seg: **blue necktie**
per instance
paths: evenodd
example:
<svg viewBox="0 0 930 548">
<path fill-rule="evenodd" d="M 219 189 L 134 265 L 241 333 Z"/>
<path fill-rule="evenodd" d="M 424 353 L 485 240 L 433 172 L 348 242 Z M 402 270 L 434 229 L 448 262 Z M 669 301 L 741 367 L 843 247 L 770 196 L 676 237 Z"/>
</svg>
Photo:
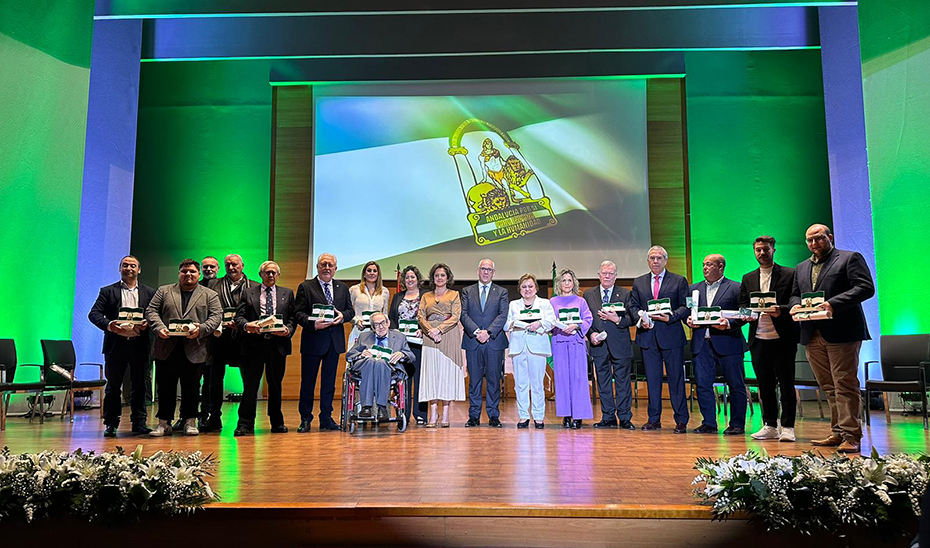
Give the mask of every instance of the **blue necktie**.
<svg viewBox="0 0 930 548">
<path fill-rule="evenodd" d="M 385 347 L 386 345 L 386 341 L 384 337 L 377 337 L 376 341 L 376 345 L 378 346 Z"/>
<path fill-rule="evenodd" d="M 482 285 L 481 289 L 480 300 L 481 307 L 482 311 L 484 311 L 487 299 L 487 285 Z"/>
<path fill-rule="evenodd" d="M 606 304 L 609 303 L 610 293 L 610 288 L 606 288 L 602 291 L 604 291 L 602 302 L 602 304 Z"/>
<path fill-rule="evenodd" d="M 274 305 L 274 299 L 271 287 L 266 287 L 265 296 L 265 302 L 266 304 L 265 309 L 267 315 L 274 315 L 275 306 Z"/>
<path fill-rule="evenodd" d="M 327 304 L 332 305 L 333 301 L 333 299 L 331 291 L 329 286 L 329 282 L 323 284 L 325 297 L 327 301 Z"/>
</svg>

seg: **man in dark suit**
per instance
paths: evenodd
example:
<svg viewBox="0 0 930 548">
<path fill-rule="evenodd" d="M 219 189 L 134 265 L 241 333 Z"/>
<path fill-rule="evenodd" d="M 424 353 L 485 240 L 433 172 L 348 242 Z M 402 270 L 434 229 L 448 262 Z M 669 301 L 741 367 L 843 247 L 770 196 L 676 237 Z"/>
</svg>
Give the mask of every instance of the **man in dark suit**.
<svg viewBox="0 0 930 548">
<path fill-rule="evenodd" d="M 367 330 L 360 335 L 355 345 L 346 353 L 346 360 L 354 371 L 358 372 L 360 376 L 359 395 L 362 408 L 359 417 L 366 418 L 373 418 L 373 406 L 377 404 L 377 420 L 384 421 L 389 419 L 389 414 L 387 409 L 391 377 L 394 368 L 402 369 L 400 362 L 412 363 L 414 355 L 409 346 L 404 335 L 397 330 L 389 329 L 389 321 L 386 315 L 379 311 L 371 315 L 370 320 L 373 330 Z M 387 348 L 393 351 L 386 362 L 372 354 L 372 346 Z"/>
<path fill-rule="evenodd" d="M 599 285 L 584 292 L 583 296 L 593 315 L 593 320 L 588 335 L 590 346 L 590 353 L 593 358 L 602 413 L 602 419 L 594 424 L 594 428 L 617 428 L 636 430 L 631 421 L 632 415 L 631 367 L 633 355 L 629 329 L 633 322 L 629 313 L 631 306 L 631 291 L 615 285 L 617 267 L 612 261 L 603 261 L 598 270 Z M 625 312 L 601 310 L 606 303 L 623 303 Z"/>
<path fill-rule="evenodd" d="M 631 293 L 630 315 L 637 320 L 636 344 L 642 349 L 648 388 L 648 422 L 641 428 L 646 431 L 661 429 L 662 395 L 662 367 L 664 363 L 676 425 L 674 433 L 686 434 L 689 413 L 685 398 L 684 383 L 684 347 L 687 343 L 682 324 L 689 312 L 687 305 L 688 283 L 684 277 L 666 270 L 668 254 L 662 246 L 654 246 L 648 250 L 647 263 L 651 272 L 635 279 Z M 647 315 L 649 300 L 670 298 L 671 313 L 652 317 Z"/>
<path fill-rule="evenodd" d="M 145 311 L 145 317 L 156 336 L 152 354 L 156 362 L 156 380 L 158 387 L 159 408 L 157 415 L 159 423 L 150 435 L 158 437 L 170 434 L 172 429 L 169 423 L 173 418 L 176 405 L 177 386 L 180 379 L 182 400 L 180 414 L 184 422 L 184 433 L 188 435 L 199 435 L 197 424 L 200 372 L 208 356 L 206 338 L 211 337 L 222 321 L 222 309 L 217 293 L 197 283 L 200 275 L 199 263 L 192 259 L 184 259 L 179 266 L 179 283 L 162 286 L 156 291 Z M 173 320 L 190 320 L 190 328 L 185 337 L 169 335 L 168 327 Z"/>
<path fill-rule="evenodd" d="M 320 384 L 320 430 L 339 431 L 339 426 L 332 418 L 335 384 L 339 355 L 346 351 L 346 338 L 343 322 L 351 322 L 355 314 L 346 285 L 333 279 L 337 266 L 336 256 L 324 252 L 318 257 L 317 264 L 318 275 L 301 283 L 297 291 L 295 310 L 297 322 L 303 327 L 301 339 L 301 375 L 299 409 L 301 421 L 298 433 L 309 432 L 312 419 L 314 387 L 322 365 L 322 376 Z M 335 316 L 334 320 L 311 319 L 313 304 L 329 304 L 335 307 Z"/>
<path fill-rule="evenodd" d="M 718 365 L 722 371 L 730 392 L 730 424 L 724 431 L 724 435 L 742 435 L 745 431 L 745 419 L 747 403 L 743 364 L 743 357 L 747 347 L 741 329 L 744 322 L 721 317 L 715 326 L 696 326 L 689 315 L 686 322 L 693 329 L 691 343 L 698 401 L 703 420 L 694 433 L 717 433 L 716 410 L 716 398 L 713 388 Z M 724 277 L 725 258 L 717 253 L 705 257 L 703 263 L 704 280 L 690 286 L 690 292 L 699 291 L 698 302 L 692 305 L 698 307 L 719 307 L 723 310 L 734 310 L 739 309 L 740 284 Z"/>
<path fill-rule="evenodd" d="M 264 371 L 268 389 L 267 414 L 270 420 L 272 433 L 284 433 L 288 431 L 281 408 L 282 394 L 282 383 L 285 372 L 286 358 L 291 352 L 291 341 L 296 323 L 294 312 L 295 298 L 292 290 L 275 285 L 280 273 L 280 267 L 274 261 L 265 261 L 260 267 L 259 274 L 263 283 L 243 290 L 236 314 L 235 321 L 240 332 L 244 332 L 241 342 L 245 362 L 240 368 L 243 380 L 243 397 L 239 407 L 239 420 L 234 436 L 250 435 L 254 433 L 257 394 Z M 260 319 L 280 314 L 284 330 L 261 334 Z"/>
<path fill-rule="evenodd" d="M 479 262 L 477 271 L 479 282 L 464 289 L 461 293 L 462 311 L 460 320 L 464 329 L 462 348 L 465 349 L 469 380 L 469 418 L 465 426 L 474 427 L 480 424 L 483 379 L 487 379 L 485 405 L 490 427 L 502 427 L 499 409 L 504 356 L 504 352 L 508 346 L 508 341 L 503 329 L 507 316 L 509 304 L 508 290 L 492 282 L 495 269 L 494 262 L 489 259 L 484 259 Z"/>
<path fill-rule="evenodd" d="M 801 306 L 801 296 L 805 293 L 824 291 L 824 302 L 818 306 L 831 317 L 827 319 L 802 322 L 800 328 L 800 342 L 806 346 L 806 355 L 819 385 L 826 395 L 831 411 L 831 435 L 826 438 L 812 441 L 812 445 L 836 447 L 838 451 L 846 453 L 859 453 L 862 434 L 859 417 L 861 402 L 858 368 L 861 342 L 870 338 L 861 303 L 874 295 L 875 291 L 873 279 L 863 256 L 858 252 L 835 249 L 833 235 L 827 225 L 815 224 L 806 231 L 806 241 L 812 256 L 797 266 L 790 313 L 795 316 Z"/>
<path fill-rule="evenodd" d="M 788 310 L 795 279 L 795 269 L 774 264 L 775 239 L 769 236 L 760 236 L 754 242 L 753 249 L 760 268 L 744 275 L 740 287 L 740 307 L 750 307 L 752 292 L 774 292 L 777 305 L 772 312 L 767 312 L 749 323 L 749 346 L 753 367 L 759 386 L 763 420 L 763 427 L 750 437 L 757 440 L 777 439 L 787 442 L 795 442 L 796 395 L 794 381 L 799 325 L 792 320 Z M 780 388 L 781 402 L 780 431 L 778 427 L 779 414 L 776 387 Z"/>
<path fill-rule="evenodd" d="M 137 258 L 127 254 L 120 262 L 120 281 L 101 288 L 97 298 L 88 315 L 89 321 L 105 332 L 102 351 L 105 357 L 105 373 L 107 382 L 103 404 L 104 411 L 105 437 L 115 437 L 121 416 L 121 389 L 127 367 L 130 372 L 130 401 L 132 428 L 133 434 L 145 434 L 151 431 L 146 425 L 147 415 L 145 400 L 145 377 L 150 361 L 150 339 L 147 323 L 137 324 L 131 327 L 122 327 L 118 321 L 120 307 L 145 309 L 155 293 L 154 289 L 138 282 L 141 266 Z"/>
<path fill-rule="evenodd" d="M 221 323 L 221 335 L 212 339 L 211 373 L 209 377 L 209 392 L 210 412 L 208 420 L 200 428 L 201 432 L 222 431 L 222 409 L 226 366 L 242 367 L 243 362 L 241 333 L 234 319 Z M 244 264 L 241 256 L 237 254 L 229 254 L 224 259 L 226 276 L 212 280 L 207 285 L 218 294 L 223 309 L 237 309 L 244 291 L 257 285 L 244 274 Z M 206 374 L 203 383 L 208 383 Z"/>
</svg>

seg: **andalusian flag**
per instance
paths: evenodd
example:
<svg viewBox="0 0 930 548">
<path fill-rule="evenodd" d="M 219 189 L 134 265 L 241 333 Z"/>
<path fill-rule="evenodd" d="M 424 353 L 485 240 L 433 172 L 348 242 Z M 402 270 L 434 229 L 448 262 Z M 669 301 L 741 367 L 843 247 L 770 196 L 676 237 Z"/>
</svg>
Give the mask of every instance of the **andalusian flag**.
<svg viewBox="0 0 930 548">
<path fill-rule="evenodd" d="M 555 261 L 553 261 L 552 266 L 552 282 L 551 297 L 555 297 L 557 294 L 557 269 Z"/>
</svg>

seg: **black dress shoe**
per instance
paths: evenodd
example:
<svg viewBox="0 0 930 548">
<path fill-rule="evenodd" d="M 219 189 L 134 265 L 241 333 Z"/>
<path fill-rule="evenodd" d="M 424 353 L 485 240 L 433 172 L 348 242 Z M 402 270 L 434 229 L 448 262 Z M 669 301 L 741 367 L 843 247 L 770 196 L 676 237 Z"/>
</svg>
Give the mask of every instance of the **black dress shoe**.
<svg viewBox="0 0 930 548">
<path fill-rule="evenodd" d="M 377 421 L 388 421 L 390 417 L 389 416 L 386 406 L 380 406 L 379 404 L 377 412 Z"/>
<path fill-rule="evenodd" d="M 245 436 L 249 436 L 254 434 L 254 430 L 252 427 L 244 426 L 238 426 L 233 433 L 235 437 Z"/>
<path fill-rule="evenodd" d="M 675 434 L 686 434 L 687 432 L 687 424 L 685 423 L 678 423 L 680 424 L 676 424 L 674 431 Z"/>
<path fill-rule="evenodd" d="M 535 421 L 534 419 L 534 427 L 537 429 L 544 429 L 545 427 L 545 425 L 543 421 Z"/>
<path fill-rule="evenodd" d="M 363 406 L 360 411 L 358 416 L 360 417 L 358 418 L 373 418 L 372 406 Z"/>
<path fill-rule="evenodd" d="M 502 428 L 503 426 L 499 418 L 494 417 L 496 418 L 491 418 L 488 423 L 490 427 L 498 428 Z"/>
<path fill-rule="evenodd" d="M 528 419 L 524 420 L 517 423 L 517 428 L 519 429 L 523 429 L 528 428 L 530 420 Z"/>
<path fill-rule="evenodd" d="M 206 421 L 202 422 L 198 420 L 198 430 L 202 433 L 203 433 L 213 432 L 213 429 L 209 422 L 210 421 Z"/>
<path fill-rule="evenodd" d="M 270 431 L 272 432 L 270 433 L 286 433 L 288 432 L 288 428 L 284 425 L 280 425 L 278 426 L 272 426 Z"/>
<path fill-rule="evenodd" d="M 718 429 L 705 424 L 701 424 L 701 425 L 693 430 L 694 433 L 703 434 L 714 434 L 718 432 Z"/>
<path fill-rule="evenodd" d="M 636 430 L 636 428 L 631 421 L 622 421 L 618 424 L 620 429 L 632 430 Z"/>
<path fill-rule="evenodd" d="M 612 419 L 602 419 L 602 420 L 594 424 L 594 428 L 616 428 L 618 425 L 617 421 Z"/>
<path fill-rule="evenodd" d="M 562 427 L 565 428 L 571 428 L 572 420 L 573 419 L 569 416 L 565 416 L 567 417 L 563 417 L 562 423 Z"/>
<path fill-rule="evenodd" d="M 573 420 L 571 428 L 574 429 L 581 429 L 582 427 L 582 420 Z"/>
<path fill-rule="evenodd" d="M 301 420 L 301 422 L 298 428 L 298 433 L 306 433 L 310 431 L 311 427 L 311 420 Z"/>
<path fill-rule="evenodd" d="M 221 419 L 217 417 L 211 416 L 205 425 L 209 429 L 205 431 L 220 432 L 222 429 L 222 423 Z"/>
<path fill-rule="evenodd" d="M 105 429 L 103 436 L 107 438 L 113 438 L 117 437 L 117 428 L 114 426 L 107 426 Z"/>
<path fill-rule="evenodd" d="M 139 435 L 145 435 L 151 433 L 152 429 L 143 424 L 132 425 L 131 433 Z"/>
<path fill-rule="evenodd" d="M 321 419 L 320 430 L 329 431 L 336 431 L 341 430 L 339 426 L 333 419 L 330 418 L 326 419 Z"/>
<path fill-rule="evenodd" d="M 647 422 L 642 426 L 642 430 L 645 431 L 652 431 L 659 430 L 663 427 L 661 427 L 661 423 L 657 422 Z"/>
<path fill-rule="evenodd" d="M 470 417 L 466 423 L 465 424 L 465 428 L 472 427 L 476 427 L 480 425 L 480 421 L 476 418 Z"/>
<path fill-rule="evenodd" d="M 744 435 L 746 429 L 732 426 L 727 427 L 723 433 L 725 436 L 729 436 Z"/>
<path fill-rule="evenodd" d="M 176 421 L 172 426 L 172 430 L 179 431 L 183 431 L 185 426 L 185 419 L 181 418 L 180 418 L 176 420 Z"/>
</svg>

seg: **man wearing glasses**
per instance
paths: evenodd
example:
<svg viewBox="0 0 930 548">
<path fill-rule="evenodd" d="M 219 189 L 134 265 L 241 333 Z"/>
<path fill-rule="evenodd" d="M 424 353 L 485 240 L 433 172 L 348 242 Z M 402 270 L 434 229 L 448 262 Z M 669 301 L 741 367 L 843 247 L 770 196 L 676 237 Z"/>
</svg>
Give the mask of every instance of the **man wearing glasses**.
<svg viewBox="0 0 930 548">
<path fill-rule="evenodd" d="M 272 433 L 287 433 L 281 408 L 281 392 L 287 357 L 291 352 L 291 341 L 295 328 L 294 304 L 295 300 L 293 290 L 275 285 L 280 273 L 280 267 L 274 261 L 266 261 L 260 265 L 259 274 L 263 282 L 243 290 L 236 314 L 235 321 L 240 331 L 246 333 L 241 343 L 245 361 L 240 369 L 243 381 L 243 395 L 239 408 L 239 420 L 234 436 L 253 435 L 256 410 L 257 393 L 264 372 L 268 389 L 267 410 Z M 269 320 L 262 321 L 271 316 L 280 317 L 273 325 Z"/>
<path fill-rule="evenodd" d="M 400 362 L 413 363 L 414 357 L 404 335 L 396 330 L 389 329 L 387 316 L 381 312 L 375 312 L 370 318 L 372 329 L 361 333 L 355 345 L 346 353 L 346 360 L 354 371 L 358 372 L 361 378 L 359 389 L 359 397 L 362 406 L 359 418 L 374 418 L 373 406 L 377 405 L 377 421 L 384 421 L 390 419 L 387 408 L 392 370 L 400 367 Z M 387 349 L 392 352 L 388 355 L 381 349 Z"/>
<path fill-rule="evenodd" d="M 462 312 L 460 320 L 464 329 L 462 347 L 466 353 L 469 382 L 469 417 L 465 427 L 479 427 L 481 413 L 482 387 L 486 378 L 486 410 L 490 427 L 502 427 L 499 410 L 504 353 L 509 343 L 503 328 L 506 321 L 509 307 L 508 290 L 492 282 L 495 271 L 495 263 L 489 259 L 483 259 L 479 262 L 477 271 L 479 282 L 467 287 L 461 292 Z"/>
<path fill-rule="evenodd" d="M 836 249 L 830 228 L 821 224 L 814 224 L 806 231 L 806 242 L 812 256 L 797 266 L 790 313 L 795 316 L 801 307 L 802 294 L 824 291 L 823 302 L 818 307 L 828 314 L 828 319 L 800 322 L 800 341 L 806 348 L 806 355 L 819 385 L 826 395 L 831 411 L 831 434 L 827 438 L 811 441 L 812 445 L 834 447 L 842 453 L 859 453 L 862 433 L 859 417 L 861 402 L 858 377 L 859 351 L 862 341 L 870 338 L 861 303 L 873 296 L 875 291 L 873 279 L 863 256 L 857 252 Z"/>
</svg>

